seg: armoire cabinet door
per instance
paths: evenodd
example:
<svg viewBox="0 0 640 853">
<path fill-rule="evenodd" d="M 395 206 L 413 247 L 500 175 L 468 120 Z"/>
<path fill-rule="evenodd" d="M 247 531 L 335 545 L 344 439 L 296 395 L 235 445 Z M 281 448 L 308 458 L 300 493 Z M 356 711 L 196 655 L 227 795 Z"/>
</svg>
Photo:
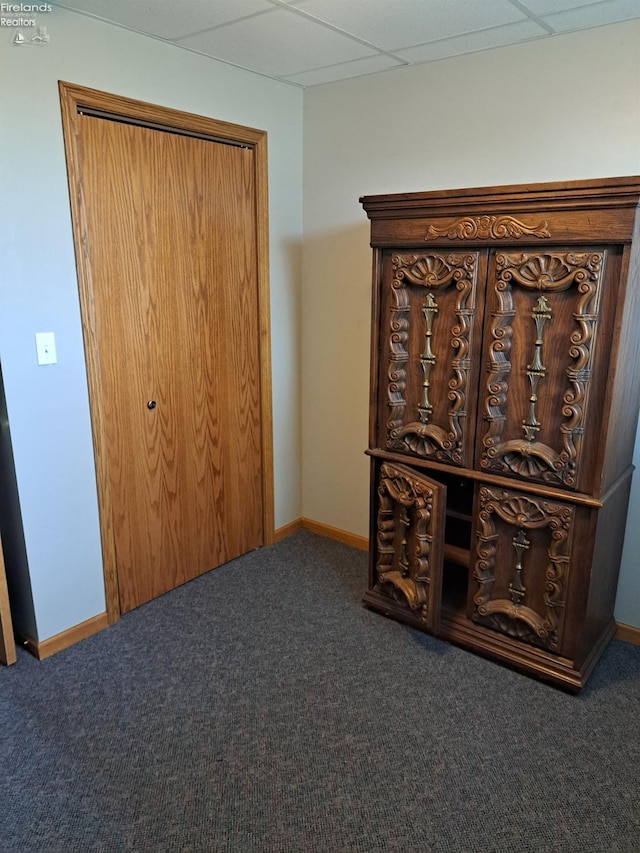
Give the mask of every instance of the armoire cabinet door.
<svg viewBox="0 0 640 853">
<path fill-rule="evenodd" d="M 405 466 L 385 461 L 376 465 L 376 537 L 371 569 L 370 588 L 408 611 L 411 616 L 420 620 L 426 629 L 434 633 L 438 632 L 442 581 L 444 512 L 446 487 Z"/>
<path fill-rule="evenodd" d="M 572 505 L 485 485 L 481 485 L 478 494 L 476 531 L 476 550 L 473 562 L 473 576 L 469 592 L 469 615 L 473 621 L 518 639 L 554 652 L 561 650 L 566 598 L 571 559 L 575 509 Z"/>
<path fill-rule="evenodd" d="M 478 293 L 478 282 L 482 280 L 486 255 L 474 251 L 387 252 L 383 258 L 380 316 L 380 361 L 378 381 L 378 446 L 383 449 L 461 466 L 472 465 L 479 349 L 482 318 L 482 295 Z"/>
<path fill-rule="evenodd" d="M 483 436 L 479 448 L 479 466 L 485 470 L 572 489 L 580 488 L 581 468 L 584 463 L 584 433 L 589 424 L 592 377 L 606 252 L 575 248 L 544 251 L 495 251 L 490 259 L 483 350 L 482 411 L 484 419 Z"/>
</svg>

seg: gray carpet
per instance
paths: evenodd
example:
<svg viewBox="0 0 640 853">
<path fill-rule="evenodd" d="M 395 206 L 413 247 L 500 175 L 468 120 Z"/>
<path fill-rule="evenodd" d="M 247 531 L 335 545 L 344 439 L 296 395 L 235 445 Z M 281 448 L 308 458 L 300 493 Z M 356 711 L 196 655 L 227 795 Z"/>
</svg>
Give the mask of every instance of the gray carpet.
<svg viewBox="0 0 640 853">
<path fill-rule="evenodd" d="M 15 667 L 0 669 L 0 851 L 421 851 L 594 851 L 640 852 L 640 648 L 616 641 L 610 645 L 584 692 L 573 697 L 368 611 L 359 603 L 366 584 L 366 555 L 303 531 L 275 545 L 249 554 L 125 616 L 117 625 L 41 663 L 22 652 Z"/>
</svg>

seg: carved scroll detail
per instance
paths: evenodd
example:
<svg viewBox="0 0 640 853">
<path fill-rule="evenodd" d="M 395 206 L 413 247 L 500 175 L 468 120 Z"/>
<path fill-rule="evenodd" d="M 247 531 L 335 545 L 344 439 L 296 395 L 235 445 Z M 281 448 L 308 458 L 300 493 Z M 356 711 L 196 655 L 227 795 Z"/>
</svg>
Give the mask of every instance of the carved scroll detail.
<svg viewBox="0 0 640 853">
<path fill-rule="evenodd" d="M 479 216 L 466 216 L 458 218 L 450 225 L 440 228 L 430 225 L 427 231 L 426 241 L 435 238 L 445 236 L 451 239 L 492 239 L 519 238 L 523 235 L 535 236 L 541 238 L 551 237 L 546 220 L 536 225 L 528 225 L 509 215 L 494 216 L 486 215 Z"/>
<path fill-rule="evenodd" d="M 574 515 L 573 507 L 505 492 L 497 493 L 483 486 L 480 491 L 477 557 L 474 572 L 477 589 L 473 599 L 473 620 L 510 635 L 555 652 L 560 648 L 566 588 L 570 562 L 570 549 Z M 531 545 L 524 531 L 548 526 L 550 534 L 543 599 L 544 609 L 541 613 L 526 605 L 527 589 L 522 580 L 523 573 L 536 568 L 526 569 L 523 565 L 523 554 Z M 518 528 L 513 542 L 517 555 L 513 578 L 509 588 L 510 599 L 492 597 L 495 580 L 496 543 L 499 535 L 496 526 L 496 517 Z"/>
<path fill-rule="evenodd" d="M 503 473 L 509 473 L 571 487 L 576 486 L 592 369 L 592 354 L 603 270 L 603 255 L 599 253 L 568 253 L 561 254 L 549 253 L 538 255 L 501 253 L 496 256 L 496 273 L 495 291 L 498 306 L 492 315 L 491 338 L 489 346 L 489 371 L 485 412 L 487 427 L 483 441 L 481 467 Z M 559 450 L 534 439 L 541 426 L 536 417 L 537 385 L 546 372 L 541 360 L 543 326 L 551 317 L 550 295 L 567 290 L 574 286 L 578 293 L 574 313 L 575 329 L 570 335 L 568 352 L 572 362 L 566 371 L 568 387 L 564 394 L 562 412 L 564 420 L 560 427 Z M 502 438 L 507 418 L 509 375 L 512 369 L 509 352 L 513 330 L 510 323 L 514 316 L 512 292 L 514 287 L 540 291 L 541 295 L 533 312 L 537 333 L 533 360 L 526 370 L 531 387 L 530 406 L 527 420 L 522 420 L 525 438 L 506 441 Z"/>
<path fill-rule="evenodd" d="M 458 464 L 464 464 L 463 429 L 467 414 L 467 400 L 470 365 L 469 357 L 471 322 L 475 308 L 475 287 L 477 272 L 477 255 L 458 253 L 454 254 L 397 254 L 392 257 L 393 272 L 390 326 L 387 398 L 389 413 L 387 424 L 388 431 L 387 448 Z M 449 287 L 456 287 L 455 322 L 451 330 L 451 345 L 455 353 L 450 363 L 451 375 L 448 384 L 448 410 L 446 428 L 433 419 L 433 403 L 429 396 L 433 369 L 437 359 L 431 348 L 431 336 L 438 305 L 431 291 L 444 290 Z M 407 367 L 410 318 L 409 286 L 428 288 L 423 308 L 426 327 L 425 349 L 420 359 L 424 377 L 422 400 L 418 408 L 418 420 L 405 424 Z"/>
<path fill-rule="evenodd" d="M 413 475 L 410 469 L 385 462 L 381 467 L 378 491 L 376 584 L 375 589 L 404 603 L 423 621 L 428 622 L 432 577 L 431 556 L 433 541 L 431 526 L 433 507 L 433 489 Z"/>
</svg>

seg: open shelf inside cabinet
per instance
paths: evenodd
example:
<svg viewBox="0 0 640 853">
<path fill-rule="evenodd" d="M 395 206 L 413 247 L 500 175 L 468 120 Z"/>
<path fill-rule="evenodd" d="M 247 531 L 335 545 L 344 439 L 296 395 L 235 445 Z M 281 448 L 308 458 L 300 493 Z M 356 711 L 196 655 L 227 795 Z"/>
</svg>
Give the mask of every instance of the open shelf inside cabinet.
<svg viewBox="0 0 640 853">
<path fill-rule="evenodd" d="M 446 559 L 446 548 L 443 568 L 442 585 L 442 610 L 448 614 L 456 614 L 464 616 L 466 612 L 466 607 L 469 578 L 469 567 L 456 562 L 452 562 Z"/>
<path fill-rule="evenodd" d="M 449 545 L 457 551 L 464 550 L 468 552 L 471 544 L 471 537 L 474 489 L 474 481 L 457 474 L 451 474 L 440 471 L 428 470 L 429 479 L 435 480 L 446 487 L 446 514 L 444 538 L 445 546 Z"/>
<path fill-rule="evenodd" d="M 446 489 L 442 584 L 442 610 L 451 614 L 465 616 L 471 559 L 470 551 L 471 546 L 473 519 L 474 481 L 461 475 L 429 470 L 429 477 L 441 483 Z"/>
</svg>

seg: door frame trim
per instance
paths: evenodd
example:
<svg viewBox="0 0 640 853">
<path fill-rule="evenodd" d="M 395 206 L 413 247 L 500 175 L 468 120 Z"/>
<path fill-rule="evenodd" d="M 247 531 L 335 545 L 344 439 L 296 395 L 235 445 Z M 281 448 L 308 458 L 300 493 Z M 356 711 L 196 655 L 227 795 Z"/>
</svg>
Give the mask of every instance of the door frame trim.
<svg viewBox="0 0 640 853">
<path fill-rule="evenodd" d="M 260 385 L 262 505 L 263 545 L 273 544 L 274 537 L 273 440 L 269 279 L 268 182 L 267 135 L 264 131 L 119 96 L 65 82 L 59 81 L 59 90 L 79 293 L 95 460 L 99 517 L 107 616 L 110 624 L 120 619 L 120 609 L 112 507 L 107 468 L 106 425 L 98 363 L 97 339 L 92 288 L 92 275 L 88 244 L 80 152 L 79 111 L 83 108 L 102 111 L 120 119 L 188 135 L 201 135 L 222 142 L 250 147 L 254 152 L 259 341 L 259 381 Z"/>
</svg>

